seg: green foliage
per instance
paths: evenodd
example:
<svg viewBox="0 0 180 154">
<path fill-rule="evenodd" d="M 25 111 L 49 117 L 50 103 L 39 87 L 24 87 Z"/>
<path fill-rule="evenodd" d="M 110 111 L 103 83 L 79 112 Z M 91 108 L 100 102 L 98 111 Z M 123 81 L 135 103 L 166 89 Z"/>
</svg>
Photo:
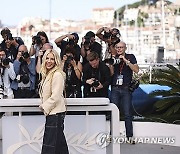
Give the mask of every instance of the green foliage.
<svg viewBox="0 0 180 154">
<path fill-rule="evenodd" d="M 138 17 L 137 19 L 138 27 L 143 27 L 144 25 L 144 19 L 139 16 Z"/>
<path fill-rule="evenodd" d="M 148 2 L 148 0 L 143 0 L 136 2 L 132 4 L 128 5 L 128 8 L 137 8 L 142 5 L 146 5 Z"/>
<path fill-rule="evenodd" d="M 148 5 L 151 7 L 156 7 L 156 4 L 150 6 L 149 1 L 150 0 L 139 0 L 139 1 L 132 4 L 128 4 L 128 9 L 135 8 L 139 8 L 139 6 L 143 6 Z M 147 9 L 147 12 L 141 12 L 138 14 L 138 18 L 137 19 L 138 25 L 139 27 L 143 27 L 145 26 L 144 23 L 145 19 L 148 19 L 149 18 L 148 11 Z M 117 19 L 118 16 L 119 19 L 117 20 L 121 20 L 120 21 L 120 25 L 124 23 L 121 22 L 122 21 L 124 17 L 124 12 L 126 7 L 125 5 L 116 10 L 114 15 L 114 19 Z M 177 8 L 178 9 L 174 10 L 175 15 L 176 15 L 180 14 L 180 7 L 179 9 Z M 128 25 L 129 24 L 131 26 L 135 25 L 133 21 L 129 21 Z M 167 1 L 166 1 L 169 6 L 172 2 L 168 1 Z M 160 19 L 157 19 L 157 22 L 160 22 Z"/>
<path fill-rule="evenodd" d="M 148 0 L 143 0 L 136 2 L 132 4 L 130 4 L 129 3 L 128 8 L 137 8 L 141 5 L 146 5 Z M 119 18 L 120 20 L 123 19 L 124 15 L 123 15 L 125 10 L 125 6 L 124 6 L 120 8 L 115 11 L 119 14 Z M 117 15 L 114 16 L 116 20 L 117 16 Z"/>
<path fill-rule="evenodd" d="M 134 26 L 135 25 L 135 21 L 133 20 L 132 20 L 129 22 L 130 26 Z"/>
<path fill-rule="evenodd" d="M 143 12 L 139 11 L 137 20 L 138 26 L 139 27 L 144 27 L 145 25 L 144 24 L 144 20 L 148 18 L 149 17 L 148 13 Z"/>
<path fill-rule="evenodd" d="M 143 74 L 140 81 L 141 84 L 151 84 L 149 83 L 154 84 L 155 84 L 156 79 L 157 81 L 155 74 L 160 71 L 157 69 L 152 69 L 152 73 L 151 71 L 152 76 L 151 83 L 150 80 L 150 71 L 149 70 L 143 73 Z"/>
<path fill-rule="evenodd" d="M 180 65 L 178 64 L 177 63 L 178 67 L 177 68 L 172 65 L 168 64 L 166 69 L 161 70 L 154 73 L 155 78 L 154 79 L 154 83 L 156 83 L 163 86 L 169 86 L 170 88 L 171 89 L 167 91 L 163 90 L 158 90 L 154 91 L 149 95 L 154 96 L 160 96 L 163 98 L 161 99 L 155 103 L 156 110 L 159 111 L 163 111 L 164 116 L 169 116 L 178 113 L 180 110 Z"/>
</svg>

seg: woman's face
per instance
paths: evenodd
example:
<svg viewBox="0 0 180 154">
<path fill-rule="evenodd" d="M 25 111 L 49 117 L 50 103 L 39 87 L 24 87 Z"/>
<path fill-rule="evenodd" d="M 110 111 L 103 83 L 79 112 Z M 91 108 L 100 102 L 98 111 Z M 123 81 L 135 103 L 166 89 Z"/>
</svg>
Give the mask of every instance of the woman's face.
<svg viewBox="0 0 180 154">
<path fill-rule="evenodd" d="M 46 38 L 42 36 L 40 36 L 42 43 L 43 44 L 47 43 L 46 42 Z"/>
<path fill-rule="evenodd" d="M 45 62 L 45 66 L 48 71 L 52 69 L 55 65 L 55 59 L 53 54 L 51 53 L 49 53 L 46 58 Z"/>
</svg>

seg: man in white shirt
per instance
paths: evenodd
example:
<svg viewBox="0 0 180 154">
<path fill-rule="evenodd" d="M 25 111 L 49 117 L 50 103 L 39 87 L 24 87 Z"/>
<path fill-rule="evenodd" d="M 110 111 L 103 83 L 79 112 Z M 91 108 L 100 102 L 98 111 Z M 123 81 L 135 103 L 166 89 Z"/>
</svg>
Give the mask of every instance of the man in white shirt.
<svg viewBox="0 0 180 154">
<path fill-rule="evenodd" d="M 6 57 L 5 51 L 0 48 L 0 88 L 1 86 L 0 91 L 1 89 L 0 99 L 10 99 L 14 98 L 13 92 L 10 86 L 11 82 L 12 79 L 13 81 L 16 77 L 16 73 L 15 75 L 13 64 L 9 61 L 11 60 L 7 58 Z"/>
</svg>

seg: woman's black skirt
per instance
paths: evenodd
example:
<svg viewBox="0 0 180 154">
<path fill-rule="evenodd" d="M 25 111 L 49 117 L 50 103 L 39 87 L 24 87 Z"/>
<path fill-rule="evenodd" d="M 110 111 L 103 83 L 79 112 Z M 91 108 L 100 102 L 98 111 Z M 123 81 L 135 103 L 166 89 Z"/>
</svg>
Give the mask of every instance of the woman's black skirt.
<svg viewBox="0 0 180 154">
<path fill-rule="evenodd" d="M 44 133 L 42 149 L 41 154 L 69 154 L 68 149 L 68 148 L 64 134 L 63 129 L 64 131 L 64 120 L 65 114 L 63 113 L 59 113 L 55 115 L 50 115 L 46 116 L 45 130 Z"/>
</svg>

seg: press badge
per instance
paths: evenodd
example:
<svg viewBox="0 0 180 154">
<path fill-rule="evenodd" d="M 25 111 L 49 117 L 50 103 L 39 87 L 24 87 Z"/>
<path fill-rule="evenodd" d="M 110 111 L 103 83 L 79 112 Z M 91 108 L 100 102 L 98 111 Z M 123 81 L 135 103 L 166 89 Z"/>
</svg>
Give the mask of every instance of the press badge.
<svg viewBox="0 0 180 154">
<path fill-rule="evenodd" d="M 123 83 L 123 75 L 118 75 L 117 78 L 116 85 L 122 85 Z"/>
</svg>

